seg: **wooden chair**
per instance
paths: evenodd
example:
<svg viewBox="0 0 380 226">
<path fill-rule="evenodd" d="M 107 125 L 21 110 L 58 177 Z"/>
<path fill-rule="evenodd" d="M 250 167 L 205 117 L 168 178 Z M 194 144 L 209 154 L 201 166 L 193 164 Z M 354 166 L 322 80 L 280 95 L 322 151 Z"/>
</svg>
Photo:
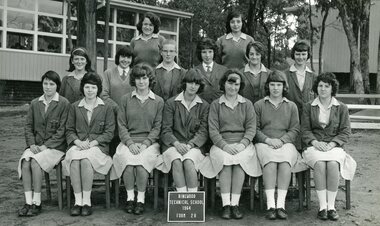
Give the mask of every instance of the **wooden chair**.
<svg viewBox="0 0 380 226">
<path fill-rule="evenodd" d="M 62 165 L 60 161 L 55 167 L 56 171 L 57 190 L 58 196 L 58 202 L 59 210 L 62 210 L 63 208 L 63 195 L 62 176 Z M 47 198 L 50 203 L 52 202 L 51 188 L 50 179 L 49 173 L 45 172 L 44 175 L 45 179 L 46 187 Z"/>
<path fill-rule="evenodd" d="M 104 176 L 105 178 L 104 182 L 106 189 L 105 193 L 106 197 L 106 209 L 109 209 L 110 207 L 110 170 L 107 175 Z M 66 180 L 67 200 L 67 206 L 70 211 L 71 208 L 71 180 L 69 176 L 66 176 Z M 94 182 L 96 181 L 95 179 Z"/>
</svg>

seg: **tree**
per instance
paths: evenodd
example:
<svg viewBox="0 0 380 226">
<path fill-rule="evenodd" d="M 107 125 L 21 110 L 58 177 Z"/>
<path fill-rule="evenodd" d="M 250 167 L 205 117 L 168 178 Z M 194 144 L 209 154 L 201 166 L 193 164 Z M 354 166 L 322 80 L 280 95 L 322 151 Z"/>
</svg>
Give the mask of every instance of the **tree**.
<svg viewBox="0 0 380 226">
<path fill-rule="evenodd" d="M 379 31 L 379 35 L 378 50 L 378 66 L 377 71 L 376 88 L 376 93 L 379 94 L 380 94 L 380 33 Z M 380 104 L 380 100 L 378 97 L 376 100 L 376 104 Z"/>
<path fill-rule="evenodd" d="M 362 0 L 361 4 L 360 27 L 360 64 L 362 75 L 364 87 L 364 92 L 367 94 L 371 93 L 370 92 L 369 69 L 369 27 L 370 13 L 370 9 L 371 1 L 369 0 Z"/>
</svg>

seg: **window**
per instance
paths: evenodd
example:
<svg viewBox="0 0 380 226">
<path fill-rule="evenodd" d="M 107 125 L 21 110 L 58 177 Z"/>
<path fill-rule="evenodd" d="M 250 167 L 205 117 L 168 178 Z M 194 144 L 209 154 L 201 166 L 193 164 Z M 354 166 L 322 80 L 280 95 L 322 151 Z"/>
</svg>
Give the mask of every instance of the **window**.
<svg viewBox="0 0 380 226">
<path fill-rule="evenodd" d="M 136 13 L 123 10 L 118 9 L 117 12 L 117 23 L 119 24 L 135 26 L 136 22 Z"/>
<path fill-rule="evenodd" d="M 160 16 L 161 24 L 160 29 L 163 30 L 176 32 L 177 30 L 177 20 L 173 18 L 161 17 Z"/>
<path fill-rule="evenodd" d="M 98 9 L 96 13 L 96 20 L 99 21 L 105 21 L 106 7 L 101 7 L 103 8 Z M 111 7 L 110 10 L 109 22 L 112 22 L 113 20 L 113 10 Z"/>
<path fill-rule="evenodd" d="M 70 54 L 71 50 L 70 49 L 69 41 L 70 40 L 66 39 L 66 54 Z M 72 39 L 73 50 L 75 48 L 76 48 L 77 39 L 76 41 L 76 39 Z"/>
<path fill-rule="evenodd" d="M 71 27 L 70 31 L 71 35 L 72 35 L 76 36 L 77 32 L 77 21 L 75 21 L 71 20 Z M 70 27 L 68 21 L 66 23 L 66 33 L 69 33 L 69 29 Z"/>
<path fill-rule="evenodd" d="M 8 28 L 13 28 L 27 30 L 33 30 L 34 28 L 34 15 L 30 13 L 19 12 L 8 10 L 7 25 Z"/>
<path fill-rule="evenodd" d="M 62 39 L 60 38 L 45 36 L 38 36 L 38 51 L 46 52 L 61 53 L 62 43 Z"/>
<path fill-rule="evenodd" d="M 4 26 L 3 25 L 3 9 L 0 9 L 0 27 Z"/>
<path fill-rule="evenodd" d="M 62 19 L 58 18 L 51 17 L 45 16 L 38 16 L 38 31 L 53 33 L 57 33 L 62 34 L 63 26 Z"/>
<path fill-rule="evenodd" d="M 11 7 L 19 9 L 32 10 L 32 12 L 35 8 L 35 1 L 37 0 L 8 0 L 8 7 Z"/>
<path fill-rule="evenodd" d="M 105 37 L 105 25 L 97 24 L 96 27 L 96 37 L 99 39 L 104 39 Z M 113 28 L 112 26 L 109 26 L 108 39 L 111 40 L 112 40 Z"/>
<path fill-rule="evenodd" d="M 63 15 L 63 1 L 53 0 L 38 0 L 38 11 L 41 12 L 53 14 L 58 15 Z"/>
<path fill-rule="evenodd" d="M 33 44 L 33 35 L 29 34 L 16 33 L 12 32 L 7 32 L 7 48 L 16 49 L 28 50 L 32 50 Z"/>
<path fill-rule="evenodd" d="M 100 57 L 104 57 L 104 43 L 97 42 L 96 48 L 97 52 L 97 56 Z M 110 44 L 108 44 L 108 57 L 111 58 L 112 54 L 112 45 Z"/>
<path fill-rule="evenodd" d="M 134 37 L 135 31 L 136 30 L 131 29 L 118 27 L 116 31 L 117 32 L 116 36 L 117 36 L 116 40 L 119 41 L 126 42 L 130 42 L 133 37 Z"/>
<path fill-rule="evenodd" d="M 171 39 L 176 41 L 176 35 L 174 35 L 168 34 L 162 33 L 159 34 L 165 37 L 165 39 Z"/>
</svg>

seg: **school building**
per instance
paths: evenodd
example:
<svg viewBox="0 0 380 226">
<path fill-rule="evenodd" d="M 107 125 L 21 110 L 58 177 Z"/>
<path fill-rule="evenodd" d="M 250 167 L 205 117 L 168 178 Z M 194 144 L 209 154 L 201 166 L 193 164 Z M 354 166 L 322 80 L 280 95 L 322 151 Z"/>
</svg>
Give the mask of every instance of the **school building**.
<svg viewBox="0 0 380 226">
<path fill-rule="evenodd" d="M 76 0 L 71 0 L 71 29 L 68 25 L 68 2 L 64 0 L 0 0 L 0 105 L 23 103 L 30 101 L 32 96 L 41 95 L 42 88 L 39 82 L 42 75 L 49 70 L 54 70 L 62 77 L 68 74 L 69 62 L 69 53 L 68 34 L 71 33 L 72 41 L 74 48 L 76 43 L 77 19 Z M 159 7 L 135 3 L 123 0 L 110 0 L 109 39 L 108 44 L 109 50 L 108 59 L 108 67 L 112 67 L 114 63 L 114 55 L 121 46 L 128 45 L 132 38 L 138 35 L 136 25 L 142 15 L 146 12 L 154 12 L 161 18 L 160 34 L 169 39 L 179 40 L 179 29 L 180 19 L 192 18 L 193 14 Z M 97 39 L 97 72 L 103 72 L 105 19 L 105 10 L 104 1 L 98 1 L 96 33 Z"/>
</svg>

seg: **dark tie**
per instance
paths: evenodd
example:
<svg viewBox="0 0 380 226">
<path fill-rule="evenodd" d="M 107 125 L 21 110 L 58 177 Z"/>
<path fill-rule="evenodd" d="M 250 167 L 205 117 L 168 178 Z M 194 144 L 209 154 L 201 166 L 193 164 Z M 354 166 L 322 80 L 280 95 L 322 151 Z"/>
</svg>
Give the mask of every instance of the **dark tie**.
<svg viewBox="0 0 380 226">
<path fill-rule="evenodd" d="M 207 69 L 206 72 L 207 77 L 210 77 L 211 75 L 211 71 L 212 73 L 211 68 L 211 66 L 206 66 Z"/>
<path fill-rule="evenodd" d="M 124 81 L 126 78 L 127 77 L 126 74 L 125 70 L 123 70 L 123 74 L 121 75 L 121 79 Z"/>
</svg>

